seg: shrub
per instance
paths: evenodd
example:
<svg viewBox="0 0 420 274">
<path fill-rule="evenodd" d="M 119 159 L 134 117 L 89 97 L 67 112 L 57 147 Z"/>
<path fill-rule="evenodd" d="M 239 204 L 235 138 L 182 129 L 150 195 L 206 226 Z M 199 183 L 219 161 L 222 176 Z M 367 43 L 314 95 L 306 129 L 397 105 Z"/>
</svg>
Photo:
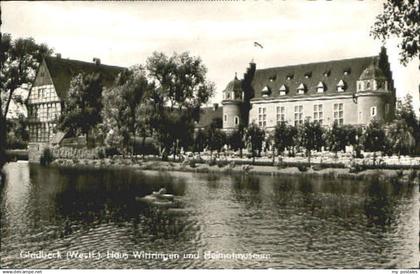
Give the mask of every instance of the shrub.
<svg viewBox="0 0 420 274">
<path fill-rule="evenodd" d="M 415 169 L 411 169 L 408 176 L 409 181 L 412 182 L 416 179 L 418 175 L 416 170 Z"/>
<path fill-rule="evenodd" d="M 109 147 L 105 148 L 105 156 L 108 157 L 112 157 L 118 155 L 120 155 L 120 153 L 118 149 L 114 147 Z"/>
<path fill-rule="evenodd" d="M 45 148 L 42 153 L 41 157 L 40 158 L 40 164 L 44 166 L 46 166 L 50 164 L 54 159 L 53 155 L 50 149 L 49 148 Z"/>
<path fill-rule="evenodd" d="M 106 153 L 105 153 L 104 149 L 100 148 L 99 149 L 97 152 L 97 158 L 100 159 L 104 159 L 106 157 Z"/>
<path fill-rule="evenodd" d="M 192 168 L 196 168 L 196 162 L 193 160 L 191 160 L 189 164 L 190 167 Z"/>
<path fill-rule="evenodd" d="M 365 168 L 365 167 L 361 165 L 355 164 L 353 164 L 350 168 L 349 172 L 352 173 L 358 173 L 366 169 Z"/>
<path fill-rule="evenodd" d="M 217 162 L 215 158 L 213 158 L 205 162 L 210 166 L 213 166 L 217 164 Z"/>
<path fill-rule="evenodd" d="M 222 168 L 226 166 L 227 165 L 226 161 L 219 161 L 218 163 L 217 161 L 217 166 L 220 168 Z"/>
<path fill-rule="evenodd" d="M 313 165 L 312 168 L 314 171 L 319 171 L 323 169 L 324 168 L 322 164 L 317 164 L 319 165 Z"/>
<path fill-rule="evenodd" d="M 309 168 L 305 165 L 300 165 L 302 164 L 298 165 L 297 166 L 298 170 L 302 172 L 306 172 L 308 169 Z"/>
<path fill-rule="evenodd" d="M 283 169 L 287 167 L 287 165 L 282 162 L 281 162 L 276 165 L 277 169 Z"/>
</svg>

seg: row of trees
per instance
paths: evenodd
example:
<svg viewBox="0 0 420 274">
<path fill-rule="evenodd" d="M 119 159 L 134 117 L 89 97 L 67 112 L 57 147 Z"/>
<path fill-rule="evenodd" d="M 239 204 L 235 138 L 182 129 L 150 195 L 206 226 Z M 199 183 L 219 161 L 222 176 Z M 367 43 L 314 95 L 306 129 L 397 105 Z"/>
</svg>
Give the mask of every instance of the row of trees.
<svg viewBox="0 0 420 274">
<path fill-rule="evenodd" d="M 214 85 L 205 79 L 206 69 L 199 58 L 191 57 L 188 53 L 176 54 L 169 57 L 161 53 L 154 53 L 147 61 L 146 66 L 135 66 L 121 73 L 111 87 L 103 88 L 101 75 L 96 74 L 76 76 L 71 83 L 68 97 L 65 103 L 66 107 L 60 119 L 59 127 L 76 135 L 85 134 L 88 138 L 91 133 L 97 143 L 116 148 L 125 154 L 134 152 L 134 140 L 138 137 L 142 137 L 144 145 L 147 136 L 153 136 L 159 149 L 162 158 L 167 158 L 169 154 L 178 155 L 181 148 L 200 152 L 206 149 L 218 152 L 226 145 L 234 150 L 239 150 L 241 155 L 244 148 L 248 148 L 254 157 L 268 147 L 280 155 L 286 150 L 293 155 L 296 150 L 304 149 L 309 159 L 313 150 L 327 149 L 334 152 L 342 151 L 347 146 L 352 146 L 359 155 L 361 149 L 368 151 L 380 151 L 390 154 L 413 154 L 420 145 L 420 127 L 412 106 L 412 98 L 408 96 L 397 104 L 396 119 L 385 127 L 374 120 L 365 130 L 349 125 L 340 126 L 335 124 L 328 130 L 317 123 L 308 121 L 297 127 L 283 123 L 278 124 L 271 134 L 253 124 L 247 127 L 242 126 L 237 130 L 227 134 L 221 130 L 222 122 L 218 118 L 206 128 L 194 134 L 194 122 L 199 119 L 200 107 L 210 99 L 214 90 Z"/>
<path fill-rule="evenodd" d="M 412 105 L 412 98 L 408 95 L 404 100 L 397 103 L 396 118 L 393 122 L 385 125 L 373 120 L 365 129 L 349 125 L 339 125 L 336 123 L 330 128 L 322 127 L 319 123 L 306 121 L 301 125 L 297 126 L 289 125 L 285 122 L 279 123 L 272 132 L 266 132 L 255 124 L 252 124 L 247 128 L 242 127 L 226 135 L 219 129 L 212 124 L 208 129 L 200 130 L 197 134 L 194 141 L 194 151 L 201 152 L 206 147 L 211 151 L 215 150 L 219 152 L 225 144 L 234 150 L 239 150 L 242 158 L 242 149 L 247 148 L 251 151 L 253 157 L 260 154 L 263 149 L 271 148 L 274 156 L 276 153 L 282 155 L 286 150 L 291 155 L 295 154 L 296 150 L 304 149 L 309 160 L 311 156 L 311 151 L 319 151 L 323 148 L 332 152 L 344 151 L 347 146 L 352 146 L 358 157 L 362 149 L 366 151 L 375 152 L 379 151 L 388 154 L 404 155 L 418 153 L 420 146 L 420 125 L 415 115 Z"/>
<path fill-rule="evenodd" d="M 65 101 L 65 108 L 59 120 L 59 128 L 75 135 L 86 134 L 89 145 L 94 145 L 91 140 L 102 140 L 105 145 L 119 149 L 123 153 L 133 153 L 135 137 L 141 136 L 145 141 L 147 136 L 153 136 L 157 142 L 161 156 L 165 158 L 171 153 L 176 154 L 183 147 L 187 147 L 193 143 L 194 122 L 199 119 L 200 107 L 212 97 L 214 90 L 214 84 L 206 79 L 207 70 L 200 58 L 191 56 L 187 53 L 177 54 L 175 53 L 171 56 L 155 52 L 147 61 L 146 66 L 135 66 L 119 74 L 113 85 L 109 87 L 104 87 L 101 74 L 77 75 L 71 82 L 68 96 Z M 92 134 L 94 138 L 88 138 Z"/>
</svg>

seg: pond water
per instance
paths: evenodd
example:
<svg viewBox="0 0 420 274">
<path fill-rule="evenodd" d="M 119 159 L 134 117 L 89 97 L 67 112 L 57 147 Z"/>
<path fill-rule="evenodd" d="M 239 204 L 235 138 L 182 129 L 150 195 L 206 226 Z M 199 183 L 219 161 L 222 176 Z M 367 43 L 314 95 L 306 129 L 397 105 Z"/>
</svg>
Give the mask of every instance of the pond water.
<svg viewBox="0 0 420 274">
<path fill-rule="evenodd" d="M 418 186 L 399 186 L 379 181 L 354 181 L 305 177 L 236 176 L 174 172 L 169 173 L 126 170 L 99 170 L 43 167 L 22 162 L 6 164 L 6 183 L 1 192 L 1 268 L 413 268 L 418 267 L 419 249 L 419 197 Z M 176 210 L 161 209 L 136 201 L 135 197 L 142 197 L 162 187 L 179 197 L 181 208 Z"/>
</svg>

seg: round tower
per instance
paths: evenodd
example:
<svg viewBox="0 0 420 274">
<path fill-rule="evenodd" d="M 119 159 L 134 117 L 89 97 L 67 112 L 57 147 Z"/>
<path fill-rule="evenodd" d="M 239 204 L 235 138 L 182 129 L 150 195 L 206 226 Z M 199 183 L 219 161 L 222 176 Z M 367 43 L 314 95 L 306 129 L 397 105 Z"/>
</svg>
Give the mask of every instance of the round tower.
<svg viewBox="0 0 420 274">
<path fill-rule="evenodd" d="M 390 120 L 392 116 L 391 113 L 393 110 L 391 93 L 389 90 L 387 78 L 381 69 L 377 66 L 376 62 L 369 65 L 361 74 L 357 82 L 357 91 L 355 95 L 357 102 L 358 120 L 358 124 L 365 125 L 369 124 L 371 120 L 376 120 L 382 122 L 386 122 Z"/>
<path fill-rule="evenodd" d="M 242 122 L 243 117 L 241 117 L 242 110 L 242 106 L 244 101 L 244 93 L 242 89 L 242 81 L 238 79 L 235 72 L 235 78 L 229 82 L 227 86 L 223 92 L 223 99 L 222 103 L 223 107 L 223 130 L 230 131 L 239 128 L 239 126 Z"/>
</svg>

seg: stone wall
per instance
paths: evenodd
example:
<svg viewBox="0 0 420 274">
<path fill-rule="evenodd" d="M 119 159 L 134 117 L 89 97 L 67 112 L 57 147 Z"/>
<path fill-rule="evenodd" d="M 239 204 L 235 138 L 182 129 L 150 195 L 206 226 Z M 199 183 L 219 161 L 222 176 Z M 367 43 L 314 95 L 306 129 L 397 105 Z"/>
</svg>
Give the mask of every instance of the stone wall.
<svg viewBox="0 0 420 274">
<path fill-rule="evenodd" d="M 103 148 L 96 148 L 90 149 L 84 148 L 62 147 L 51 148 L 51 150 L 54 158 L 69 159 L 96 159 L 101 158 L 98 156 L 102 155 L 105 156 L 105 152 Z"/>
<path fill-rule="evenodd" d="M 40 158 L 45 148 L 49 146 L 48 145 L 47 143 L 38 143 L 30 142 L 28 145 L 28 158 L 29 162 L 38 163 L 40 162 Z"/>
</svg>

